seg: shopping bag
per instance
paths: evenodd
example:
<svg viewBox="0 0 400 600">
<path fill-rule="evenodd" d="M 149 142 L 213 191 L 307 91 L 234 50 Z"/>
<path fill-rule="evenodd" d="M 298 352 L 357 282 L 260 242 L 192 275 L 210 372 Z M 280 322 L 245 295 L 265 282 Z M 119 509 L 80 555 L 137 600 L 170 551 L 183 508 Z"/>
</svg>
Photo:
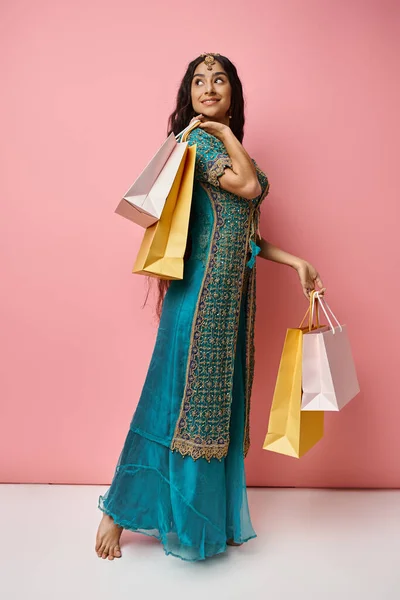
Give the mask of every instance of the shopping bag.
<svg viewBox="0 0 400 600">
<path fill-rule="evenodd" d="M 322 438 L 324 430 L 324 412 L 301 412 L 302 386 L 302 351 L 304 334 L 313 332 L 322 327 L 319 323 L 319 315 L 317 309 L 317 325 L 313 325 L 311 309 L 312 296 L 310 297 L 310 305 L 298 329 L 293 327 L 287 330 L 276 382 L 270 413 L 267 433 L 263 445 L 263 449 L 298 458 L 302 456 L 308 451 Z M 302 327 L 307 314 L 309 314 L 309 327 Z"/>
<path fill-rule="evenodd" d="M 170 134 L 120 201 L 114 212 L 146 228 L 157 222 L 161 216 L 168 196 L 171 210 L 173 196 L 169 197 L 177 175 L 185 159 L 187 143 L 178 143 L 178 137 L 197 126 L 200 121 L 195 121 L 177 135 Z"/>
<path fill-rule="evenodd" d="M 164 279 L 183 279 L 183 273 L 184 263 L 183 259 L 186 247 L 193 189 L 196 153 L 196 144 L 190 146 L 184 141 L 179 144 L 185 146 L 184 160 L 181 164 L 171 190 L 167 198 L 164 209 L 158 222 L 146 229 L 132 272 Z M 183 140 L 192 128 L 186 130 L 182 138 Z"/>
<path fill-rule="evenodd" d="M 346 325 L 341 325 L 331 310 L 325 299 L 316 292 L 314 296 L 314 302 L 318 303 L 324 312 L 329 324 L 328 328 L 313 335 L 305 335 L 303 341 L 303 354 L 302 377 L 303 384 L 302 403 L 301 411 L 339 411 L 360 392 L 359 384 L 351 349 Z M 339 327 L 333 326 L 328 314 L 328 309 Z"/>
</svg>

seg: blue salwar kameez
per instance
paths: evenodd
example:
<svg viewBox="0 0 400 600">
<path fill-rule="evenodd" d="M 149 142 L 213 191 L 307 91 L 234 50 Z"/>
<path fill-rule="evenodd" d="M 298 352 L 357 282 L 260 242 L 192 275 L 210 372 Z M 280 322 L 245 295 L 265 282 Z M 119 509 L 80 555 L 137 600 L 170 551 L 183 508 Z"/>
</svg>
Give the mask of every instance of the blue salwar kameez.
<svg viewBox="0 0 400 600">
<path fill-rule="evenodd" d="M 249 431 L 250 398 L 254 366 L 255 266 L 255 243 L 260 204 L 269 190 L 268 179 L 255 163 L 263 193 L 253 200 L 247 200 L 219 188 L 219 176 L 232 165 L 223 143 L 200 128 L 190 131 L 187 143 L 196 145 L 196 166 L 188 241 L 190 255 L 185 261 L 183 280 L 172 281 L 165 297 L 154 350 L 141 395 L 129 427 L 110 487 L 99 498 L 98 507 L 126 529 L 155 537 L 160 540 L 165 553 L 190 561 L 201 560 L 226 551 L 228 538 L 240 544 L 256 537 L 249 513 L 244 463 L 250 444 Z"/>
</svg>

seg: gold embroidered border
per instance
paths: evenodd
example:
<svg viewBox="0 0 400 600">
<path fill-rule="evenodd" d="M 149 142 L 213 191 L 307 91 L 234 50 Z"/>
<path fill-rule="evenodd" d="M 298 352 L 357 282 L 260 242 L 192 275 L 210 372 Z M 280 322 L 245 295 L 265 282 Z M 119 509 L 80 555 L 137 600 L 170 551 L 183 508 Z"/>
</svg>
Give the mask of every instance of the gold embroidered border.
<svg viewBox="0 0 400 600">
<path fill-rule="evenodd" d="M 217 157 L 208 171 L 209 173 L 209 180 L 212 185 L 219 187 L 219 178 L 224 172 L 225 168 L 232 168 L 232 162 L 229 156 L 222 154 Z"/>
<path fill-rule="evenodd" d="M 196 360 L 200 335 L 198 327 L 203 323 L 204 317 L 200 312 L 205 309 L 206 299 L 214 273 L 215 256 L 218 251 L 218 241 L 220 237 L 219 228 L 224 225 L 223 210 L 219 190 L 213 190 L 207 185 L 201 184 L 208 196 L 214 215 L 213 229 L 210 238 L 209 256 L 197 302 L 193 322 L 189 347 L 185 389 L 179 414 L 170 447 L 172 451 L 178 450 L 183 456 L 189 455 L 195 460 L 202 457 L 209 461 L 214 457 L 220 460 L 228 454 L 229 440 L 229 429 L 231 412 L 233 375 L 234 369 L 234 352 L 227 351 L 231 356 L 231 362 L 227 376 L 232 380 L 230 390 L 228 395 L 229 405 L 227 405 L 227 398 L 221 400 L 220 410 L 224 416 L 224 430 L 218 435 L 212 432 L 210 437 L 192 436 L 187 431 L 187 421 L 186 416 L 189 411 L 197 408 L 195 404 L 189 405 L 193 394 L 193 383 L 199 375 L 195 373 L 198 366 Z M 247 250 L 254 207 L 250 207 L 250 216 L 248 212 L 248 205 L 238 206 L 239 210 L 246 210 L 247 231 L 245 238 L 245 244 L 241 244 L 242 248 L 241 273 L 237 288 L 236 298 L 235 319 L 232 332 L 233 339 L 231 340 L 234 349 L 236 347 L 240 312 L 240 305 L 243 293 L 244 274 L 246 265 Z"/>
<path fill-rule="evenodd" d="M 220 201 L 218 184 L 216 180 L 217 190 L 212 190 L 208 184 L 200 183 L 208 196 L 214 216 L 213 228 L 210 237 L 208 259 L 200 289 L 194 316 L 189 347 L 185 389 L 179 415 L 170 447 L 172 451 L 179 451 L 183 456 L 190 455 L 194 460 L 205 458 L 209 463 L 212 457 L 221 460 L 227 455 L 229 446 L 229 428 L 231 412 L 231 401 L 229 407 L 228 431 L 225 430 L 220 438 L 221 443 L 217 443 L 211 438 L 202 438 L 201 434 L 194 437 L 184 431 L 187 424 L 186 419 L 186 414 L 190 409 L 192 382 L 195 381 L 197 364 L 195 360 L 198 350 L 199 332 L 197 326 L 204 322 L 201 313 L 205 305 L 205 301 L 212 279 L 215 256 L 218 250 L 219 228 L 224 225 L 223 212 L 223 207 Z M 245 421 L 243 445 L 243 455 L 247 456 L 250 445 L 250 417 L 251 395 L 254 373 L 254 331 L 256 300 L 256 266 L 254 265 L 248 276 L 246 316 L 246 358 L 245 403 Z M 256 164 L 256 170 L 266 184 L 260 197 L 254 201 L 250 201 L 250 213 L 248 217 L 248 225 L 241 272 L 241 278 L 238 282 L 238 298 L 233 342 L 235 348 L 237 343 L 238 326 L 240 315 L 240 303 L 243 297 L 243 290 L 247 258 L 247 251 L 251 225 L 255 210 L 259 210 L 259 206 L 269 191 L 269 181 Z M 231 368 L 233 377 L 234 363 L 234 352 Z M 225 161 L 223 160 L 216 173 L 220 170 L 222 165 Z"/>
<path fill-rule="evenodd" d="M 213 227 L 210 237 L 208 258 L 196 305 L 193 321 L 189 346 L 185 382 L 185 387 L 179 415 L 176 424 L 174 434 L 169 448 L 173 451 L 178 451 L 183 457 L 189 455 L 195 460 L 203 456 L 210 462 L 211 459 L 214 455 L 215 450 L 210 447 L 208 453 L 201 447 L 195 446 L 194 442 L 179 436 L 180 432 L 183 428 L 185 424 L 185 413 L 184 409 L 187 396 L 187 391 L 189 379 L 191 375 L 191 364 L 194 341 L 194 337 L 198 320 L 199 310 L 199 306 L 203 300 L 204 290 L 210 278 L 209 271 L 213 256 L 212 248 L 215 243 L 217 228 L 217 213 L 211 198 L 210 203 L 213 213 L 214 220 Z M 221 459 L 226 449 L 221 447 L 217 453 L 219 455 L 222 451 Z"/>
<path fill-rule="evenodd" d="M 262 170 L 261 170 L 257 164 L 256 163 L 255 167 L 259 177 L 260 176 L 262 180 L 265 180 L 266 186 L 263 191 L 259 198 L 257 200 L 256 207 L 259 207 L 262 202 L 265 198 L 269 192 L 270 188 L 270 184 L 268 179 L 266 177 Z"/>
<path fill-rule="evenodd" d="M 250 420 L 251 398 L 252 387 L 254 375 L 254 356 L 255 352 L 254 341 L 254 332 L 256 301 L 256 262 L 249 275 L 247 295 L 246 316 L 246 374 L 245 397 L 245 417 L 244 434 L 243 449 L 244 457 L 247 456 L 250 446 Z"/>
</svg>

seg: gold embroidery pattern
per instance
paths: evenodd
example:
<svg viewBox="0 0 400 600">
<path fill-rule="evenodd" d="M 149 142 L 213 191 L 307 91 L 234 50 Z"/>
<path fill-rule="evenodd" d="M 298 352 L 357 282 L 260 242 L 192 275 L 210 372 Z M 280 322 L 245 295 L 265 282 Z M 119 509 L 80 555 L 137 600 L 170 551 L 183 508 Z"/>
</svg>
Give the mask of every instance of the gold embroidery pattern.
<svg viewBox="0 0 400 600">
<path fill-rule="evenodd" d="M 243 452 L 246 457 L 250 446 L 249 418 L 250 414 L 250 400 L 254 371 L 255 271 L 247 267 L 249 241 L 250 233 L 259 215 L 259 206 L 269 191 L 269 184 L 265 175 L 254 161 L 258 177 L 263 190 L 259 197 L 249 201 L 219 188 L 218 178 L 226 167 L 233 166 L 226 153 L 222 153 L 220 140 L 198 128 L 190 133 L 193 143 L 207 143 L 207 152 L 201 152 L 196 160 L 196 177 L 207 194 L 214 217 L 208 251 L 207 261 L 194 316 L 189 349 L 185 389 L 170 448 L 194 459 L 203 458 L 210 462 L 211 458 L 223 459 L 228 451 L 235 351 L 239 324 L 240 306 L 246 281 L 246 352 L 245 397 L 245 428 L 243 444 Z"/>
<path fill-rule="evenodd" d="M 249 275 L 246 310 L 246 373 L 245 396 L 244 442 L 243 453 L 246 458 L 250 447 L 250 418 L 251 396 L 254 374 L 254 357 L 255 353 L 254 338 L 255 315 L 256 307 L 256 262 Z"/>
<path fill-rule="evenodd" d="M 212 185 L 219 187 L 219 178 L 224 172 L 225 168 L 232 168 L 232 162 L 230 158 L 222 154 L 217 157 L 215 161 L 210 165 L 209 172 L 209 180 Z"/>
<path fill-rule="evenodd" d="M 218 189 L 208 184 L 201 185 L 206 192 L 214 210 L 214 222 L 210 245 L 209 259 L 205 272 L 194 319 L 190 344 L 185 391 L 170 450 L 178 450 L 183 456 L 189 455 L 195 460 L 202 457 L 210 462 L 211 458 L 223 459 L 228 453 L 234 360 L 239 320 L 243 281 L 252 213 L 253 209 L 251 203 L 240 201 L 234 195 L 223 193 Z"/>
<path fill-rule="evenodd" d="M 221 140 L 215 136 L 198 127 L 188 132 L 187 141 L 191 144 L 197 144 L 199 149 L 196 155 L 195 178 L 200 181 L 210 183 L 214 186 L 219 187 L 219 176 L 221 176 L 226 168 L 232 168 L 232 161 L 224 145 Z"/>
</svg>

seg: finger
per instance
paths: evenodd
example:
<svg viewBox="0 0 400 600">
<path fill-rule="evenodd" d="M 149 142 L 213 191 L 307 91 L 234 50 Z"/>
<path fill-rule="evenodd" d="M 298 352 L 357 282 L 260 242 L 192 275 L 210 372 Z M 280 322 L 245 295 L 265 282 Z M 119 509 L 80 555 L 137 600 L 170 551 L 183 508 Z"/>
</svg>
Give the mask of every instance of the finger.
<svg viewBox="0 0 400 600">
<path fill-rule="evenodd" d="M 323 286 L 323 283 L 320 277 L 318 275 L 315 279 L 315 281 L 320 288 L 324 287 Z"/>
<path fill-rule="evenodd" d="M 323 295 L 326 290 L 326 289 L 327 288 L 322 286 L 322 282 L 321 281 L 320 287 L 321 288 L 317 290 L 319 294 Z"/>
<path fill-rule="evenodd" d="M 322 288 L 322 289 L 317 291 L 319 297 L 324 296 L 326 289 L 327 288 Z"/>
</svg>

